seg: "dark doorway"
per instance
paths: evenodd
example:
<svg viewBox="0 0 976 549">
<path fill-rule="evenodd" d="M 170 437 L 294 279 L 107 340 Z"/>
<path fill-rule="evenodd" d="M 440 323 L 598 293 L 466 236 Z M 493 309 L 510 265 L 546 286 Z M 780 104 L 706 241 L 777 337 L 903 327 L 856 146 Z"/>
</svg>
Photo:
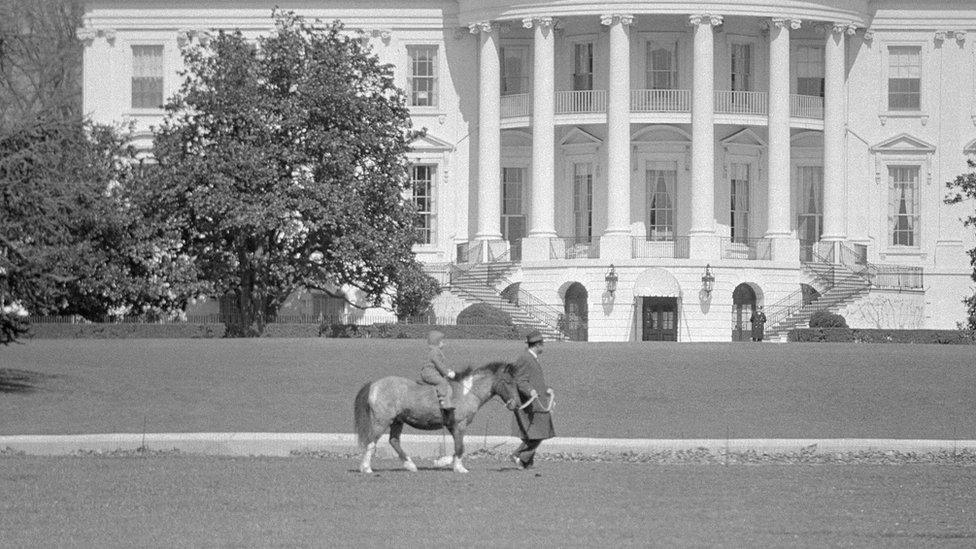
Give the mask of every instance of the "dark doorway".
<svg viewBox="0 0 976 549">
<path fill-rule="evenodd" d="M 677 305 L 677 297 L 642 297 L 642 341 L 677 341 L 678 312 Z"/>
<path fill-rule="evenodd" d="M 756 294 L 750 285 L 746 283 L 742 283 L 736 287 L 733 293 L 733 318 L 732 341 L 751 341 L 751 323 L 750 319 L 756 307 Z"/>
<path fill-rule="evenodd" d="M 567 290 L 565 296 L 564 318 L 563 320 L 565 333 L 574 341 L 587 341 L 588 337 L 588 331 L 587 327 L 588 323 L 588 293 L 584 286 L 579 283 L 573 283 Z"/>
</svg>

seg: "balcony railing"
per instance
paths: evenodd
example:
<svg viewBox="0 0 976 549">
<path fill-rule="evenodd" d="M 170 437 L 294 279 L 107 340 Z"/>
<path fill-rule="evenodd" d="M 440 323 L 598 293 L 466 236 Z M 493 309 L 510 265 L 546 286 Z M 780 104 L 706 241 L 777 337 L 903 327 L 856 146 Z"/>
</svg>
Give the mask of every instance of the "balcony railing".
<svg viewBox="0 0 976 549">
<path fill-rule="evenodd" d="M 691 111 L 691 91 L 674 89 L 633 89 L 631 93 L 631 111 L 641 113 L 686 113 Z"/>
<path fill-rule="evenodd" d="M 550 259 L 554 260 L 563 259 L 599 258 L 599 248 L 597 238 L 577 237 L 556 237 L 550 239 Z"/>
<path fill-rule="evenodd" d="M 605 90 L 585 90 L 581 91 L 557 91 L 555 97 L 555 114 L 562 114 L 605 113 L 607 97 Z"/>
<path fill-rule="evenodd" d="M 772 260 L 771 244 L 770 240 L 762 238 L 754 238 L 738 239 L 722 238 L 721 247 L 721 258 L 726 259 L 755 260 Z"/>
<path fill-rule="evenodd" d="M 645 237 L 632 237 L 632 258 L 689 258 L 689 237 L 684 237 L 675 237 L 669 240 L 652 240 Z"/>
<path fill-rule="evenodd" d="M 528 116 L 531 111 L 531 94 L 518 94 L 501 96 L 500 109 L 500 114 L 501 118 Z"/>
<path fill-rule="evenodd" d="M 824 111 L 824 102 L 822 97 L 814 96 L 792 94 L 790 97 L 791 102 L 790 107 L 790 116 L 796 118 L 806 118 L 823 120 Z"/>
<path fill-rule="evenodd" d="M 766 115 L 768 111 L 767 106 L 767 92 L 739 91 L 732 91 L 720 90 L 715 92 L 715 114 L 722 114 Z"/>
</svg>

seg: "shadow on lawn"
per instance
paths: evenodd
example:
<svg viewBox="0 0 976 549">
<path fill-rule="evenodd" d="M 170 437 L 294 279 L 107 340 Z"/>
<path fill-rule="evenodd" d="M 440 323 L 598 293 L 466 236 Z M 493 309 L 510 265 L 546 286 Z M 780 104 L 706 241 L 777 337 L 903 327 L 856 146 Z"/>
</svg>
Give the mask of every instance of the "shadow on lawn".
<svg viewBox="0 0 976 549">
<path fill-rule="evenodd" d="M 55 377 L 50 375 L 24 370 L 4 368 L 0 368 L 0 393 L 25 393 L 32 392 L 40 388 L 40 385 L 44 382 Z"/>
</svg>

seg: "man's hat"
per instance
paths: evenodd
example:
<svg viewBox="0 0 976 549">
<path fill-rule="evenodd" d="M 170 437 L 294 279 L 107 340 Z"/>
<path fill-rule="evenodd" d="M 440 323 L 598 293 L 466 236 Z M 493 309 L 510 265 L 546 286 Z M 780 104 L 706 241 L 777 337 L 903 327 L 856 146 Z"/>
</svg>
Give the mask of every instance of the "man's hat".
<svg viewBox="0 0 976 549">
<path fill-rule="evenodd" d="M 535 343 L 540 343 L 544 341 L 543 335 L 538 330 L 534 330 L 528 334 L 526 340 L 527 344 L 531 345 Z"/>
<path fill-rule="evenodd" d="M 432 346 L 437 345 L 443 340 L 444 336 L 442 332 L 434 330 L 429 333 L 427 337 L 427 344 Z"/>
</svg>

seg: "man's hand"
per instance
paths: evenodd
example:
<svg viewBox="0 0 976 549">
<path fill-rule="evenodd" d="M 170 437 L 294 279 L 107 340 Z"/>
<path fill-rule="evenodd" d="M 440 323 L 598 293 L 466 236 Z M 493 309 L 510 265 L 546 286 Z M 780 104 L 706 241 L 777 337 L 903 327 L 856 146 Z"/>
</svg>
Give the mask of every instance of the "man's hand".
<svg viewBox="0 0 976 549">
<path fill-rule="evenodd" d="M 518 407 L 518 404 L 514 398 L 511 398 L 506 404 L 507 409 L 511 411 L 515 411 Z"/>
<path fill-rule="evenodd" d="M 530 397 L 531 397 L 535 398 L 538 397 L 538 393 L 535 389 L 531 389 L 529 393 Z"/>
<path fill-rule="evenodd" d="M 447 374 L 447 378 L 452 380 L 456 377 L 456 373 L 452 370 L 449 370 Z"/>
<path fill-rule="evenodd" d="M 554 392 L 552 388 L 547 388 L 546 393 L 551 396 L 555 393 Z"/>
</svg>

